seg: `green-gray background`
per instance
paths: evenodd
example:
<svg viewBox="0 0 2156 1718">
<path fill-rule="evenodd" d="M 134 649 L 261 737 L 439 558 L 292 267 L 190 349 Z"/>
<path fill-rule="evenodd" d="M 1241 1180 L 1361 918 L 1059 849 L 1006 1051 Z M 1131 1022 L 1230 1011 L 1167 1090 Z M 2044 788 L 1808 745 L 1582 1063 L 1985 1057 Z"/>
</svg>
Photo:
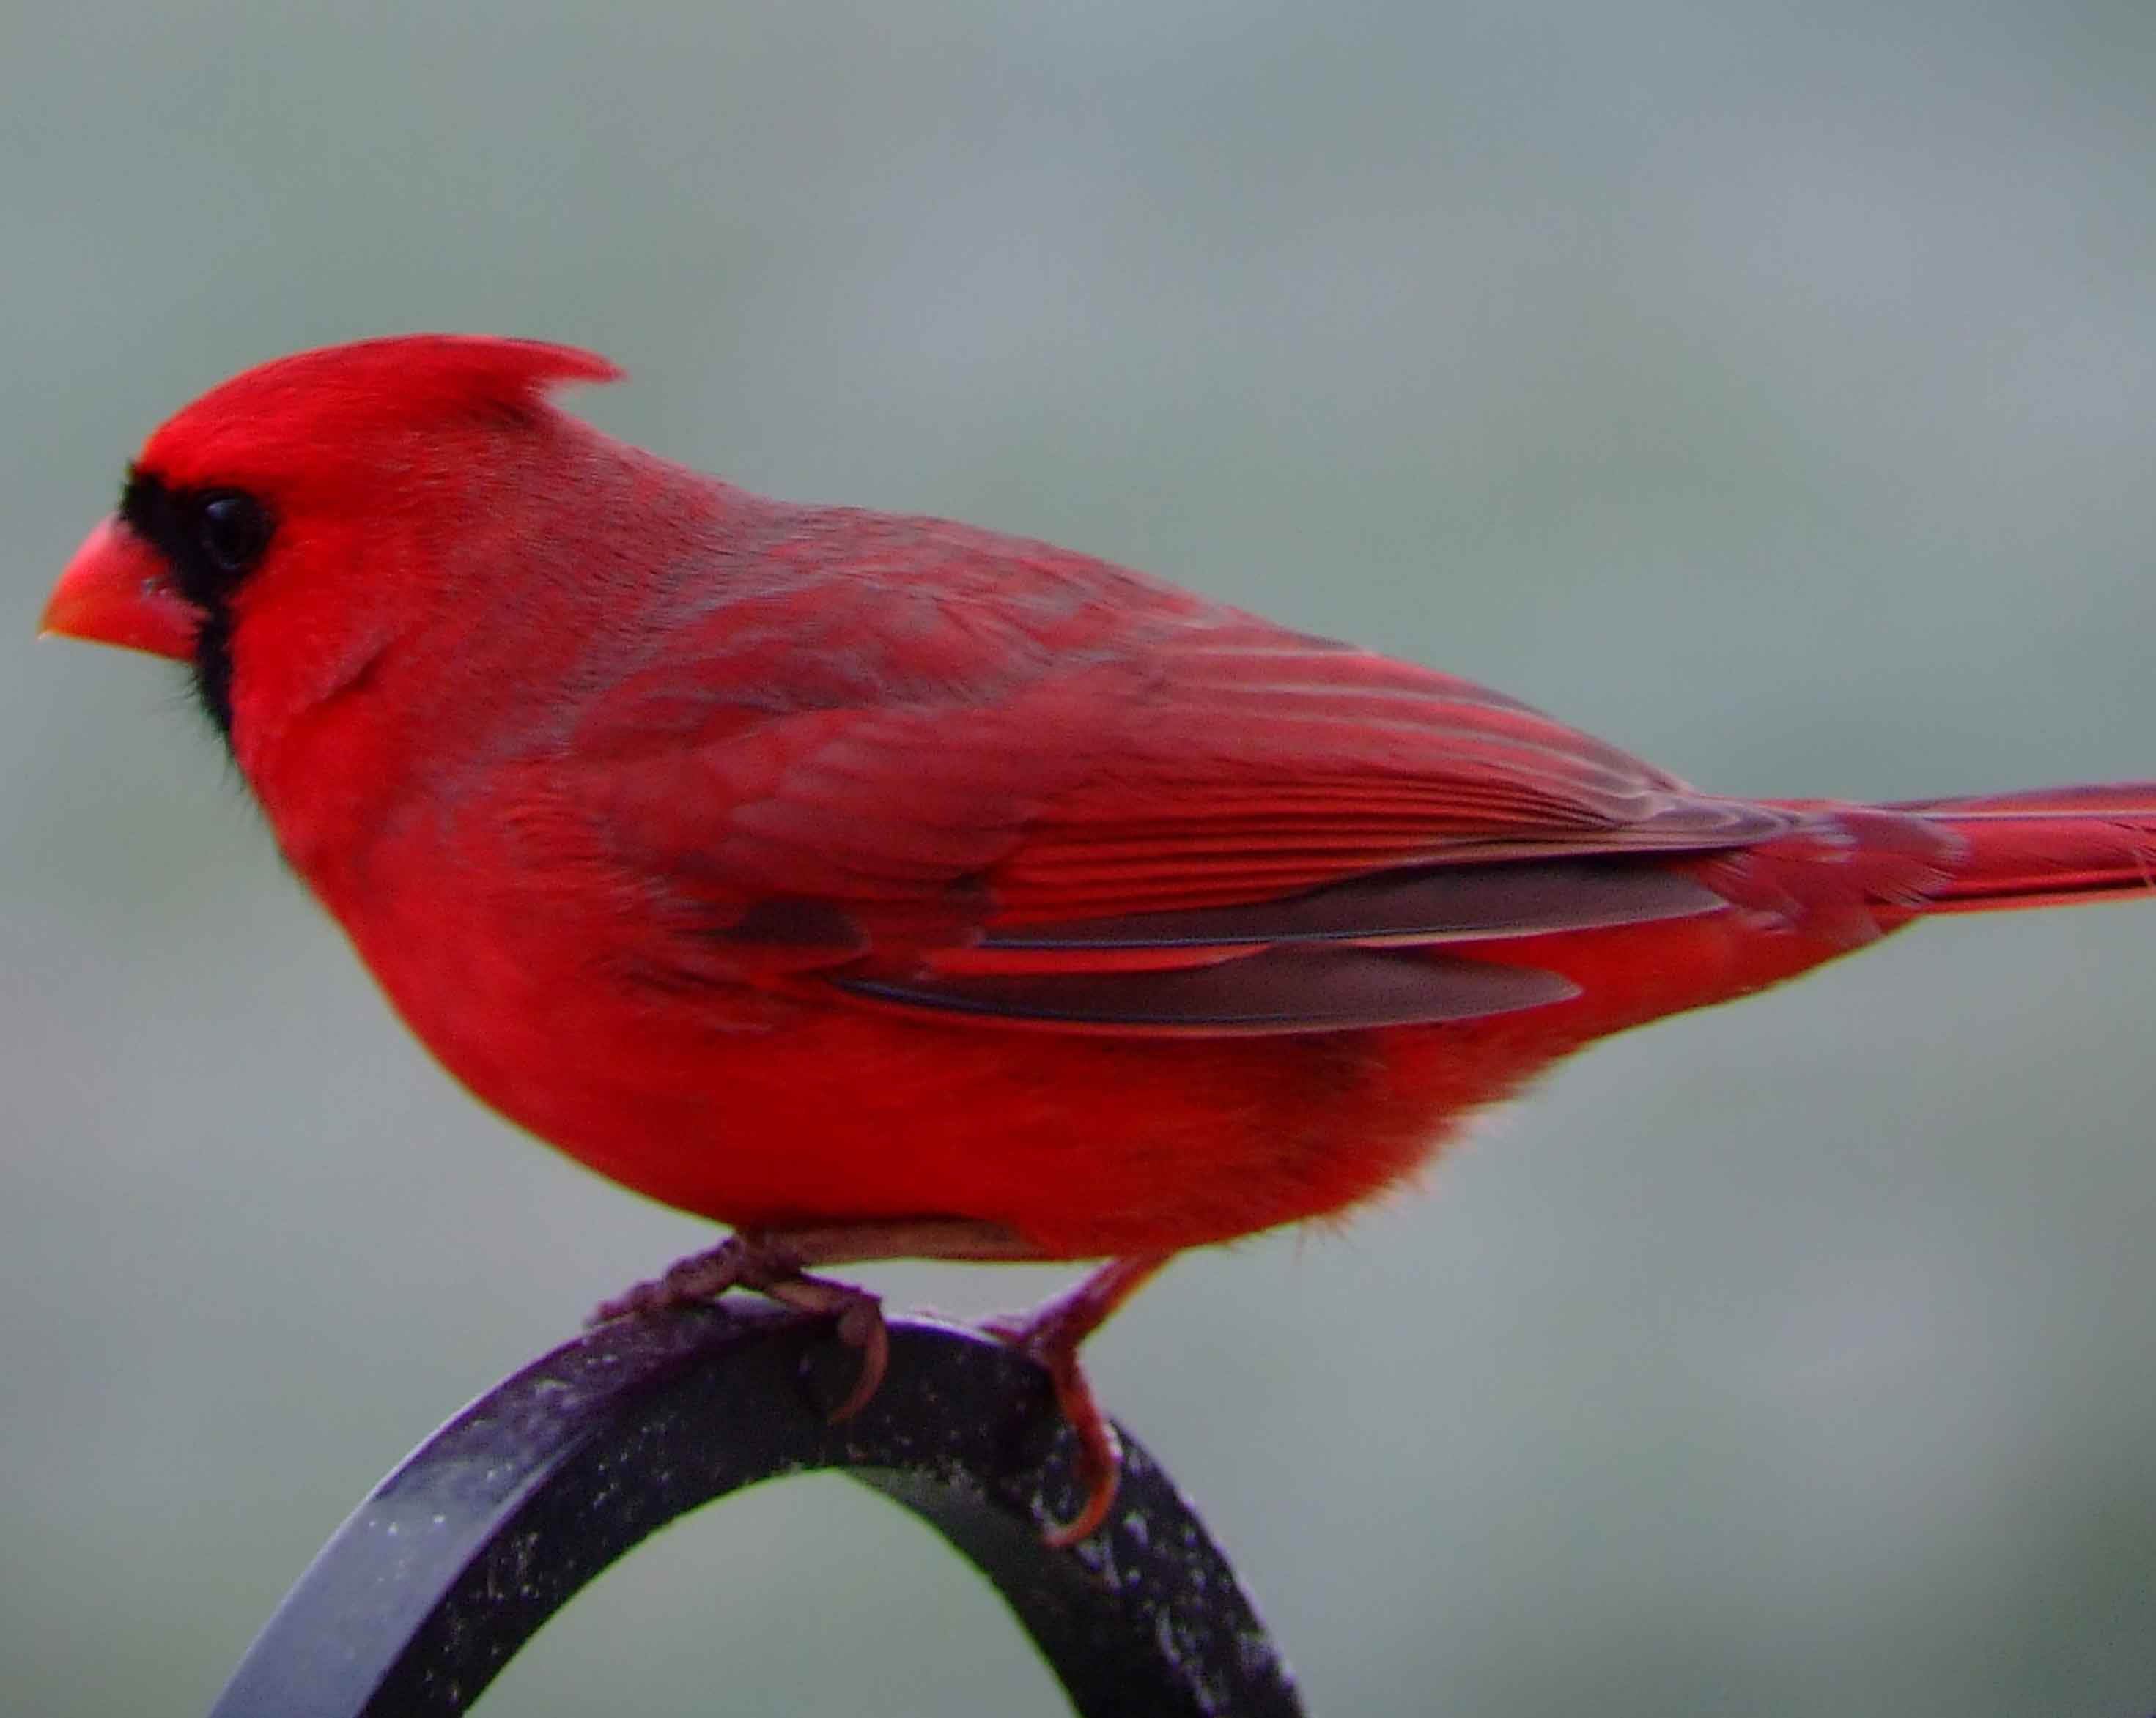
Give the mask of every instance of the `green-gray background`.
<svg viewBox="0 0 2156 1718">
<path fill-rule="evenodd" d="M 1495 682 L 1721 790 L 1900 796 L 2155 773 L 2156 10 L 2148 6 L 1232 3 L 364 7 L 12 4 L 0 23 L 0 256 L 5 256 L 7 621 L 0 636 L 0 1706 L 49 1716 L 198 1710 L 287 1582 L 364 1487 L 468 1393 L 572 1329 L 587 1305 L 709 1233 L 599 1182 L 483 1114 L 425 1059 L 297 887 L 165 665 L 28 638 L 44 588 L 155 422 L 233 369 L 293 347 L 414 326 L 519 331 L 602 347 L 634 378 L 576 407 L 633 438 L 776 492 L 955 514 L 1084 546 L 1281 616 Z M 1200 1500 L 1324 1714 L 2144 1714 L 2156 1703 L 2155 909 L 1938 925 L 1774 997 L 1631 1037 L 1571 1065 L 1406 1194 L 1342 1232 L 1270 1238 L 1183 1261 L 1095 1346 L 1098 1382 Z M 501 1713 L 1050 1714 L 1059 1699 L 978 1582 L 886 1505 L 834 1481 L 775 1487 L 665 1535 L 550 1628 L 489 1699 Z M 982 1310 L 1041 1292 L 1054 1274 L 887 1270 L 896 1298 Z"/>
</svg>

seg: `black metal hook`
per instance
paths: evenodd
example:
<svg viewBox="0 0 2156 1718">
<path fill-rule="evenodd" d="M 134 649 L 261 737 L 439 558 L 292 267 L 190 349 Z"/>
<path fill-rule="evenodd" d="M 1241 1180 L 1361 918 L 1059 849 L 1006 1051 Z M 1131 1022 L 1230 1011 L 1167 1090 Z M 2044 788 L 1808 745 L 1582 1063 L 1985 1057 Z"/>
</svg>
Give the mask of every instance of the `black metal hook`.
<svg viewBox="0 0 2156 1718">
<path fill-rule="evenodd" d="M 1004 1346 L 969 1331 L 916 1318 L 892 1319 L 890 1374 L 864 1412 L 834 1427 L 823 1415 L 851 1382 L 855 1356 L 829 1339 L 827 1325 L 743 1300 L 608 1324 L 553 1351 L 473 1403 L 387 1477 L 331 1540 L 280 1606 L 212 1710 L 211 1718 L 419 1718 L 465 1712 L 516 1650 L 588 1581 L 656 1529 L 696 1506 L 765 1479 L 811 1469 L 838 1469 L 917 1513 L 983 1572 L 1035 1641 L 1083 1718 L 1161 1714 L 1301 1718 L 1294 1684 L 1226 1562 L 1165 1474 L 1126 1433 L 1122 1486 L 1110 1522 L 1074 1551 L 1050 1551 L 1040 1541 L 1042 1522 L 1068 1517 L 1080 1500 L 1070 1447 L 1040 1369 Z"/>
</svg>

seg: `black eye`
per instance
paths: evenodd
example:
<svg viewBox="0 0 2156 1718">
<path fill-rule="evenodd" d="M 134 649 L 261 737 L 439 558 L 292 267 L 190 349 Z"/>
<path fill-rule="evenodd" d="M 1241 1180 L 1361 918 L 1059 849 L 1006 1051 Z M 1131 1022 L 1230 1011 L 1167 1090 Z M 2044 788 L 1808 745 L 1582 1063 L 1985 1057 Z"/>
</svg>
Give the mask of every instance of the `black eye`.
<svg viewBox="0 0 2156 1718">
<path fill-rule="evenodd" d="M 251 567 L 267 546 L 271 526 L 265 510 L 251 496 L 234 490 L 205 494 L 195 505 L 195 535 L 203 551 L 216 566 L 227 573 L 239 574 Z"/>
</svg>

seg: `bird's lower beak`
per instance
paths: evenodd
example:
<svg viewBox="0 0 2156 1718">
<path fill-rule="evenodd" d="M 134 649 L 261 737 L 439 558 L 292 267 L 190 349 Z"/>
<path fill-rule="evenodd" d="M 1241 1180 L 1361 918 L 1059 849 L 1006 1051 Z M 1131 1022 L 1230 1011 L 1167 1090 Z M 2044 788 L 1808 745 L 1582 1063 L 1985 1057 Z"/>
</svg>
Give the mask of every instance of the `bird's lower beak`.
<svg viewBox="0 0 2156 1718">
<path fill-rule="evenodd" d="M 51 592 L 40 619 L 40 632 L 127 648 L 185 661 L 192 655 L 203 613 L 173 590 L 163 558 L 116 516 L 100 521 L 77 550 Z"/>
</svg>

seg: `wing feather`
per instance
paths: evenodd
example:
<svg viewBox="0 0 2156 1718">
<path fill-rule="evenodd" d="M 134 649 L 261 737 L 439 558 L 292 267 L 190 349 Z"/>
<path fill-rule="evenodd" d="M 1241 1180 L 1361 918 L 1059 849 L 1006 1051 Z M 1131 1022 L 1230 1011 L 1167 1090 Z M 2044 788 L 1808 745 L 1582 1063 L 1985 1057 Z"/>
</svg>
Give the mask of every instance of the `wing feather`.
<svg viewBox="0 0 2156 1718">
<path fill-rule="evenodd" d="M 1535 969 L 1435 958 L 1411 961 L 1374 952 L 1278 949 L 1222 963 L 1142 972 L 988 976 L 941 980 L 844 977 L 834 981 L 839 989 L 874 1001 L 1065 1029 L 1158 1034 L 1246 1035 L 1361 1028 L 1476 1018 L 1563 1002 L 1578 992 L 1571 981 Z"/>
<path fill-rule="evenodd" d="M 655 669 L 620 743 L 572 749 L 606 756 L 603 775 L 573 784 L 615 866 L 665 886 L 680 966 L 755 982 L 826 983 L 867 1004 L 1087 1032 L 1282 1032 L 1451 1019 L 1548 1004 L 1572 993 L 1567 982 L 1525 967 L 1445 955 L 1445 946 L 1722 910 L 1722 897 L 1651 862 L 1658 856 L 1741 849 L 1790 832 L 1805 813 L 1705 796 L 1626 754 L 1486 689 L 1140 586 L 1154 607 L 1056 605 L 1054 649 L 1026 629 L 1032 610 L 981 590 L 942 592 L 944 608 L 833 651 L 834 622 L 823 616 L 814 664 L 788 671 L 766 628 L 754 635 L 760 701 L 748 705 L 721 630 L 690 666 Z M 933 638 L 938 674 L 927 680 L 886 659 L 895 638 Z"/>
</svg>

